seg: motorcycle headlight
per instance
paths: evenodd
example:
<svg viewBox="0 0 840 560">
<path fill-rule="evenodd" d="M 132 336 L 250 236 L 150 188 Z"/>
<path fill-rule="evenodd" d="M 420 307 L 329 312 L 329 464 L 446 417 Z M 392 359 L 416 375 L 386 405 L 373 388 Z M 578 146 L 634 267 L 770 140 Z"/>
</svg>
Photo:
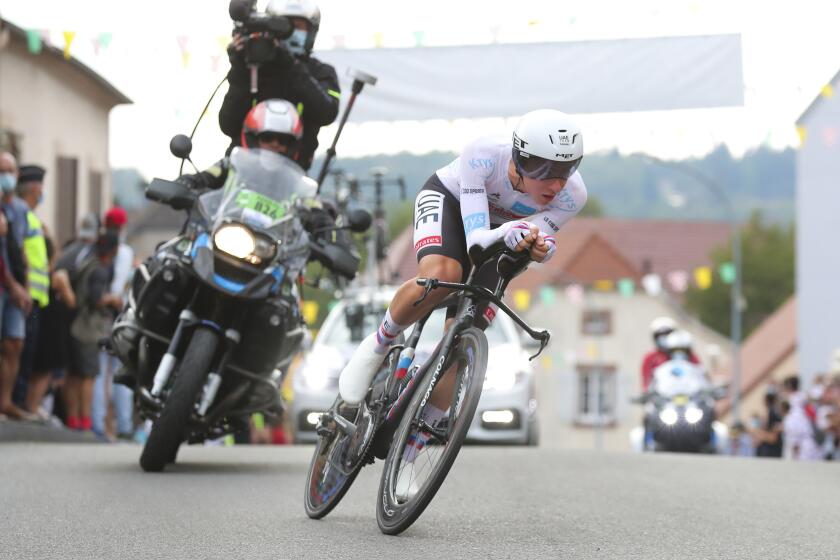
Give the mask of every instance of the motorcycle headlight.
<svg viewBox="0 0 840 560">
<path fill-rule="evenodd" d="M 245 259 L 253 254 L 256 248 L 256 239 L 249 229 L 239 224 L 227 224 L 219 228 L 215 233 L 213 238 L 215 247 L 221 251 L 239 259 Z"/>
<path fill-rule="evenodd" d="M 700 421 L 703 417 L 704 414 L 701 408 L 695 407 L 688 407 L 685 412 L 685 417 L 686 421 L 690 424 L 695 424 Z"/>
<path fill-rule="evenodd" d="M 665 424 L 669 426 L 675 425 L 678 419 L 678 413 L 674 408 L 666 408 L 659 413 L 659 417 L 661 421 Z"/>
</svg>

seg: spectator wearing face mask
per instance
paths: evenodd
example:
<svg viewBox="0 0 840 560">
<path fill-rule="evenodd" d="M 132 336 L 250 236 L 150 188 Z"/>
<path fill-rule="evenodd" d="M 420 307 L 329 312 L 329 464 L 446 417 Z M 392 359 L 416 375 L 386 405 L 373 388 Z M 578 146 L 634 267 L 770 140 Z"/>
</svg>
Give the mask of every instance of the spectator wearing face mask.
<svg viewBox="0 0 840 560">
<path fill-rule="evenodd" d="M 0 344 L 0 356 L 3 360 L 0 364 L 0 413 L 12 419 L 34 419 L 35 417 L 13 403 L 12 396 L 20 364 L 20 358 L 25 338 L 26 318 L 32 306 L 32 298 L 28 291 L 28 269 L 23 249 L 29 209 L 25 202 L 14 195 L 18 177 L 17 161 L 9 152 L 0 152 L 0 189 L 2 189 L 2 210 L 9 229 L 3 240 L 3 260 L 7 265 L 5 275 L 6 288 L 2 300 L 2 340 Z"/>
<path fill-rule="evenodd" d="M 35 357 L 36 345 L 39 335 L 41 312 L 49 303 L 50 283 L 50 275 L 44 225 L 34 212 L 43 199 L 43 182 L 46 172 L 44 168 L 37 165 L 24 165 L 20 167 L 16 190 L 17 196 L 26 203 L 29 210 L 26 214 L 26 226 L 23 243 L 23 249 L 28 267 L 27 278 L 28 289 L 33 303 L 26 320 L 25 338 L 20 361 L 20 365 L 13 399 L 16 405 L 26 408 L 27 390 Z"/>
</svg>

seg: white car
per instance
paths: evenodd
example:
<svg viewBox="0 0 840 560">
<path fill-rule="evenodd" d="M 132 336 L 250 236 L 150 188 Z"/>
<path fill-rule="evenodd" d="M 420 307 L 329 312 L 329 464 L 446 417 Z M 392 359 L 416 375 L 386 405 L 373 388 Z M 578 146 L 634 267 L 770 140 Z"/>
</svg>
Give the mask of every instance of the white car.
<svg viewBox="0 0 840 560">
<path fill-rule="evenodd" d="M 314 428 L 321 413 L 332 405 L 338 393 L 338 376 L 361 340 L 376 329 L 395 292 L 395 288 L 380 288 L 375 291 L 359 291 L 338 302 L 325 320 L 310 350 L 293 374 L 293 397 L 290 410 L 294 442 L 314 442 L 317 438 Z M 482 395 L 467 437 L 469 441 L 484 443 L 501 443 L 537 445 L 538 437 L 535 391 L 532 367 L 528 358 L 535 350 L 523 346 L 518 327 L 506 314 L 498 313 L 493 323 L 485 332 L 489 345 L 489 359 Z M 418 345 L 415 360 L 426 360 L 442 336 L 446 311 L 438 310 L 427 323 Z"/>
</svg>

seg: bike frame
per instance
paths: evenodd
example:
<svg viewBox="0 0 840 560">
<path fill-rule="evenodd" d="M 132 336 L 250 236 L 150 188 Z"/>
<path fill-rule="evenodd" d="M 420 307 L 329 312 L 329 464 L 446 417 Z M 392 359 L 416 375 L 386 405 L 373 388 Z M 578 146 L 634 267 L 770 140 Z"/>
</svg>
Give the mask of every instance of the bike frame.
<svg viewBox="0 0 840 560">
<path fill-rule="evenodd" d="M 451 352 L 459 334 L 474 324 L 478 304 L 486 301 L 495 304 L 530 336 L 541 343 L 540 350 L 529 359 L 535 359 L 544 349 L 550 338 L 548 331 L 537 331 L 533 329 L 508 306 L 501 299 L 515 272 L 510 275 L 502 274 L 494 291 L 471 284 L 480 267 L 473 264 L 466 283 L 445 282 L 434 279 L 417 278 L 417 284 L 425 287 L 424 294 L 414 305 L 421 303 L 432 290 L 439 288 L 456 290 L 456 293 L 446 298 L 419 321 L 404 346 L 416 349 L 426 322 L 434 311 L 451 306 L 453 297 L 457 300 L 457 310 L 454 322 L 445 333 L 440 345 L 433 356 L 437 358 L 436 365 L 427 362 L 408 382 L 393 403 L 386 403 L 387 411 L 385 415 L 386 422 L 398 423 L 401 417 L 402 404 L 408 402 L 413 395 L 416 384 L 424 379 L 433 365 L 432 378 L 421 405 L 425 406 L 439 378 L 447 371 L 451 357 Z M 448 439 L 448 433 L 443 433 L 421 421 L 421 428 L 439 439 Z M 392 372 L 384 394 L 389 395 L 394 378 Z M 450 405 L 450 420 L 448 430 L 453 427 L 452 417 L 456 408 Z M 506 252 L 501 258 L 507 257 L 513 263 L 516 259 Z M 499 261 L 495 257 L 488 259 L 485 263 Z M 458 392 L 453 395 L 453 405 Z"/>
</svg>

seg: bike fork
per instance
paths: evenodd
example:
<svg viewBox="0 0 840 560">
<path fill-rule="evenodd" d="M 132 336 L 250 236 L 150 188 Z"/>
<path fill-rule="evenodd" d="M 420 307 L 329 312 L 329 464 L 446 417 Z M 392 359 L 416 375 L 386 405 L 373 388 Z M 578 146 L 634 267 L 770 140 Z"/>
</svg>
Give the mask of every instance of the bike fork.
<svg viewBox="0 0 840 560">
<path fill-rule="evenodd" d="M 164 388 L 168 382 L 177 361 L 177 353 L 182 339 L 187 328 L 196 324 L 197 320 L 197 316 L 189 309 L 184 309 L 179 316 L 179 322 L 165 354 L 161 360 L 155 373 L 151 393 L 152 397 L 159 398 Z"/>
</svg>

